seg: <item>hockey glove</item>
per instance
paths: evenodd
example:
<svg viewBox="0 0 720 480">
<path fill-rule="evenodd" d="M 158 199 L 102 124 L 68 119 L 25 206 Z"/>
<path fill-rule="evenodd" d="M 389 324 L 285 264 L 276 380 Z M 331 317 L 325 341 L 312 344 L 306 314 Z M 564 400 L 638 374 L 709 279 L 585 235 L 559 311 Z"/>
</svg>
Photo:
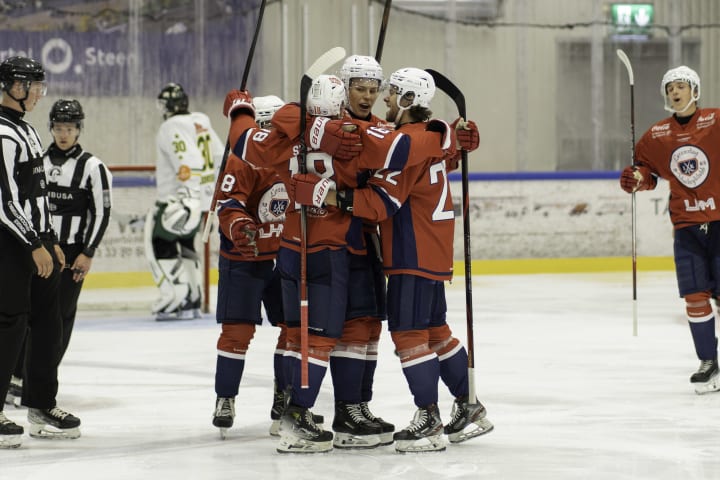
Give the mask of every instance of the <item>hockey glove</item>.
<svg viewBox="0 0 720 480">
<path fill-rule="evenodd" d="M 331 120 L 325 117 L 316 117 L 313 122 L 309 125 L 305 133 L 305 137 L 306 142 L 312 149 L 319 150 L 329 154 L 339 160 L 349 160 L 359 155 L 362 149 L 361 137 L 356 133 L 352 127 L 356 127 L 354 124 L 340 120 Z"/>
<path fill-rule="evenodd" d="M 229 228 L 230 238 L 233 243 L 235 250 L 245 256 L 255 256 L 257 255 L 255 238 L 257 230 L 257 226 L 249 218 L 241 217 L 232 221 Z"/>
<path fill-rule="evenodd" d="M 652 189 L 655 187 L 656 181 L 646 168 L 631 166 L 627 166 L 622 172 L 620 179 L 620 185 L 623 190 L 628 193 L 633 193 L 637 191 Z"/>
<path fill-rule="evenodd" d="M 335 189 L 336 185 L 334 181 L 330 179 L 320 177 L 314 174 L 294 174 L 291 179 L 288 193 L 290 197 L 295 199 L 296 202 L 302 205 L 307 205 L 317 207 L 323 206 L 329 190 Z"/>
<path fill-rule="evenodd" d="M 255 109 L 252 102 L 252 97 L 247 90 L 242 90 L 232 89 L 226 96 L 223 107 L 223 115 L 231 119 L 233 116 L 243 112 L 255 118 Z"/>
<path fill-rule="evenodd" d="M 470 152 L 475 150 L 479 147 L 480 141 L 479 132 L 476 124 L 472 121 L 466 121 L 460 117 L 456 120 L 451 125 L 455 130 L 458 144 L 458 148 Z"/>
</svg>

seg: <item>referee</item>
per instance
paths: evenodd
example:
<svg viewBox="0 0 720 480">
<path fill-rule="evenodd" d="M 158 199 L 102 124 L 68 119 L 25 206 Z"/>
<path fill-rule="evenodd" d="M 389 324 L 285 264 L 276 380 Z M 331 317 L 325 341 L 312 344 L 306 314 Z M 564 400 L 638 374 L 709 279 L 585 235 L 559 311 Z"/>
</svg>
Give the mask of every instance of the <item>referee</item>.
<svg viewBox="0 0 720 480">
<path fill-rule="evenodd" d="M 28 349 L 26 359 L 27 382 L 23 392 L 23 404 L 27 405 L 31 435 L 41 436 L 51 428 L 61 432 L 76 431 L 79 437 L 79 419 L 56 407 L 56 397 L 58 388 L 57 369 L 61 354 L 61 324 L 58 307 L 58 288 L 61 268 L 65 260 L 51 225 L 41 142 L 37 131 L 23 119 L 25 112 L 32 111 L 46 92 L 45 73 L 42 65 L 28 57 L 9 57 L 0 64 L 0 88 L 3 94 L 0 106 L 0 265 L 0 386 L 0 398 L 4 398 L 25 336 L 28 331 Z M 23 428 L 8 419 L 0 409 L 0 447 L 16 447 L 20 445 Z M 39 294 L 31 298 L 31 292 Z"/>
</svg>

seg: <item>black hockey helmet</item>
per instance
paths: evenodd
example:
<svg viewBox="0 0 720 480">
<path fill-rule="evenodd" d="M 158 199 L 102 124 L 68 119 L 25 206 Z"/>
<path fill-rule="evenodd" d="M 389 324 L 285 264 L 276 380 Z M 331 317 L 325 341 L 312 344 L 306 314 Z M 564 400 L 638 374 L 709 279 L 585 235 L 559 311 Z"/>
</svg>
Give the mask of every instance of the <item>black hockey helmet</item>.
<svg viewBox="0 0 720 480">
<path fill-rule="evenodd" d="M 49 118 L 49 127 L 51 130 L 55 123 L 75 123 L 80 130 L 83 127 L 84 113 L 81 105 L 78 100 L 73 99 L 73 100 L 60 99 L 55 102 L 50 109 Z"/>
<path fill-rule="evenodd" d="M 180 113 L 187 113 L 188 111 L 189 100 L 187 95 L 182 86 L 176 83 L 168 83 L 160 92 L 158 96 L 158 102 L 164 113 L 165 118 Z"/>
<path fill-rule="evenodd" d="M 45 71 L 42 65 L 38 62 L 28 57 L 15 56 L 4 60 L 0 66 L 0 88 L 3 91 L 9 91 L 12 87 L 15 81 L 27 82 L 27 89 L 30 82 L 45 80 Z"/>
</svg>

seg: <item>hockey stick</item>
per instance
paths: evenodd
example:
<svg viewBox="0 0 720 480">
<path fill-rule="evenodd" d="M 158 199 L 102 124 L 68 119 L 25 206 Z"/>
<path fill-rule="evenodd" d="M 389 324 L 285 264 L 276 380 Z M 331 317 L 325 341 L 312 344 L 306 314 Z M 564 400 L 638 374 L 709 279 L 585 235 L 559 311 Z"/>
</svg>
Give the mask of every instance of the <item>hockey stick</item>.
<svg viewBox="0 0 720 480">
<path fill-rule="evenodd" d="M 634 191 L 631 195 L 631 214 L 632 272 L 632 287 L 633 309 L 633 336 L 637 336 L 638 332 L 637 297 L 637 264 L 636 229 L 637 218 L 636 209 L 636 196 Z M 635 152 L 635 138 L 634 77 L 633 70 L 629 59 L 623 50 L 617 49 L 616 51 L 617 55 L 626 68 L 628 73 L 630 89 L 630 120 L 631 142 L 631 162 L 634 167 L 636 165 Z"/>
<path fill-rule="evenodd" d="M 210 208 L 206 217 L 206 222 L 203 230 L 202 241 L 206 244 L 209 239 L 210 229 L 217 215 L 217 202 L 219 194 L 219 190 L 222 183 L 221 179 L 225 169 L 231 148 L 229 134 L 228 138 L 219 170 L 211 203 Z M 245 90 L 253 57 L 259 34 L 261 27 L 264 12 L 267 0 L 262 0 L 259 8 L 258 17 L 254 34 L 246 61 L 241 82 L 240 90 Z"/>
<path fill-rule="evenodd" d="M 341 47 L 334 47 L 323 54 L 307 69 L 300 82 L 300 151 L 298 157 L 299 173 L 307 173 L 307 147 L 305 139 L 307 106 L 307 97 L 314 79 L 330 67 L 345 57 L 345 50 Z M 300 248 L 300 309 L 301 357 L 301 388 L 309 388 L 308 361 L 309 340 L 308 335 L 308 309 L 307 276 L 307 217 L 306 206 L 301 205 L 300 214 L 301 239 Z"/>
<path fill-rule="evenodd" d="M 383 14 L 375 56 L 375 60 L 380 63 L 383 51 L 385 37 L 387 29 L 391 7 L 392 0 L 386 0 L 384 8 Z"/>
<path fill-rule="evenodd" d="M 462 183 L 464 250 L 466 308 L 468 367 L 468 403 L 476 403 L 476 394 L 474 368 L 474 341 L 471 262 L 471 244 L 469 211 L 468 158 L 467 151 L 461 149 Z M 466 110 L 465 97 L 458 87 L 446 77 L 433 69 L 425 69 L 434 79 L 436 86 L 453 100 L 462 119 L 466 120 Z"/>
</svg>

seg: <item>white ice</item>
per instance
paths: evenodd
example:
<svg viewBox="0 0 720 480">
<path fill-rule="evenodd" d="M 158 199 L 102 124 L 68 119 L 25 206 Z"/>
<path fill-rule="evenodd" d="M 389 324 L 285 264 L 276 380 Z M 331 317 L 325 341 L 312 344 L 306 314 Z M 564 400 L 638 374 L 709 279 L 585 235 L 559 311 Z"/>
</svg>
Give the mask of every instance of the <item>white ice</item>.
<svg viewBox="0 0 720 480">
<path fill-rule="evenodd" d="M 156 323 L 143 311 L 92 311 L 93 301 L 109 291 L 86 290 L 70 348 L 62 365 L 59 405 L 82 418 L 82 438 L 64 441 L 32 439 L 25 435 L 20 449 L 0 451 L 0 479 L 274 479 L 486 479 L 720 479 L 720 394 L 695 395 L 687 378 L 698 367 L 684 315 L 684 305 L 677 296 L 673 272 L 641 273 L 638 278 L 639 336 L 632 336 L 632 291 L 630 273 L 508 276 L 480 276 L 473 278 L 475 370 L 479 395 L 496 430 L 461 444 L 448 445 L 446 452 L 397 455 L 392 446 L 363 451 L 339 451 L 309 456 L 276 454 L 275 440 L 268 435 L 272 379 L 272 357 L 277 329 L 260 327 L 251 346 L 237 402 L 237 421 L 224 442 L 211 424 L 216 341 L 219 330 L 212 317 L 198 320 Z M 401 429 L 412 419 L 414 408 L 387 332 L 383 332 L 372 409 Z M 457 337 L 466 341 L 465 283 L 458 280 L 448 288 L 449 322 Z M 328 428 L 332 420 L 332 387 L 327 376 L 314 411 L 325 415 Z M 128 298 L 142 306 L 147 299 L 147 289 L 111 293 L 120 301 Z M 441 384 L 440 400 L 443 417 L 448 420 L 452 399 Z M 7 415 L 27 427 L 26 410 L 6 406 Z"/>
</svg>

